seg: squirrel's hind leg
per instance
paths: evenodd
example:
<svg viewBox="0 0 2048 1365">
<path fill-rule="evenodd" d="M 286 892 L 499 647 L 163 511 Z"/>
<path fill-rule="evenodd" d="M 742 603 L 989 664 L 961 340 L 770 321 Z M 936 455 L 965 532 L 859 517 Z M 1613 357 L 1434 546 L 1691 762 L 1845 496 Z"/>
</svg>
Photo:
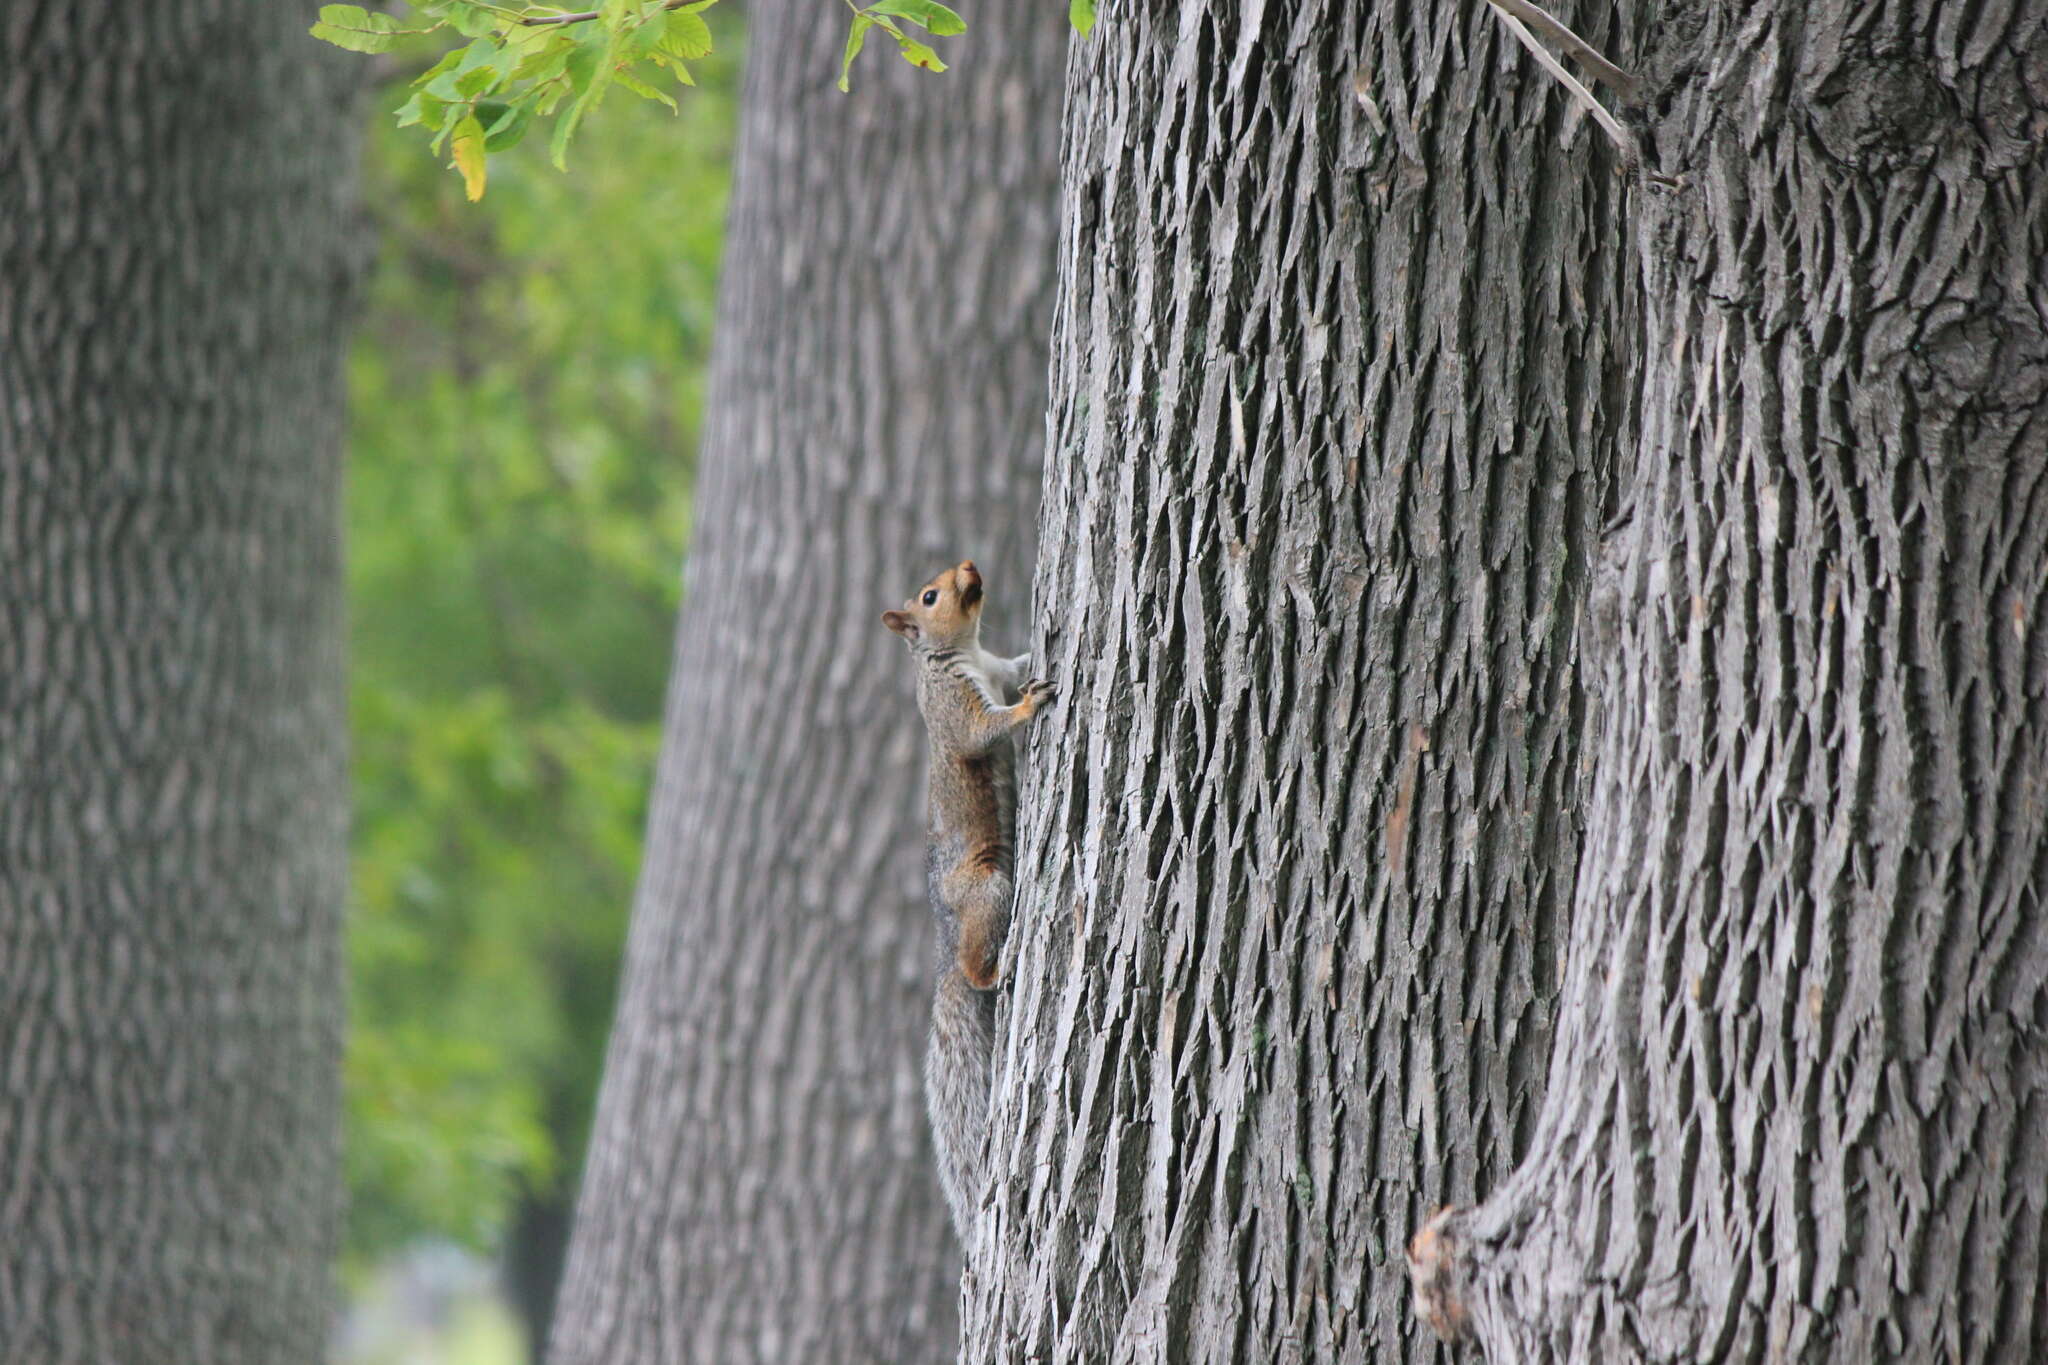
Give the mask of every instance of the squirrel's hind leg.
<svg viewBox="0 0 2048 1365">
<path fill-rule="evenodd" d="M 944 897 L 957 918 L 957 960 L 961 973 L 975 990 L 987 990 L 996 986 L 999 974 L 999 959 L 1007 931 L 1013 887 L 1009 876 L 1004 872 L 966 866 L 947 878 Z"/>
</svg>

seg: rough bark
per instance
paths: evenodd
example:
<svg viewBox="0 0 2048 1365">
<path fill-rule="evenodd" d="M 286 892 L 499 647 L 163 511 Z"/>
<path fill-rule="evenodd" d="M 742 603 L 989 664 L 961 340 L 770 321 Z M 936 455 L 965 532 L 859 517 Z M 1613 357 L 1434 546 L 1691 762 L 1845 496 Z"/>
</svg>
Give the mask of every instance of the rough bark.
<svg viewBox="0 0 2048 1365">
<path fill-rule="evenodd" d="M 325 1354 L 340 1196 L 338 1066 L 342 1019 L 338 938 L 346 866 L 338 487 L 346 297 L 361 247 L 350 237 L 353 153 L 343 59 L 306 40 L 303 13 L 261 0 L 168 0 L 142 7 L 103 0 L 17 0 L 0 6 L 0 728 L 0 1305 L 0 1360 L 45 1365 L 297 1365 Z"/>
<path fill-rule="evenodd" d="M 1812 0 L 1751 11 L 1687 3 L 1662 17 L 1650 72 L 1651 162 L 1686 185 L 1643 201 L 1644 437 L 1629 523 L 1613 537 L 1589 622 L 1604 719 L 1555 1060 L 1531 1158 L 1491 1200 L 1438 1226 L 1441 1286 L 1491 1360 L 2035 1360 L 2048 1358 L 2048 923 L 2040 903 L 2048 866 L 2048 227 L 2048 27 L 2041 8 Z"/>
<path fill-rule="evenodd" d="M 943 566 L 970 555 L 988 572 L 992 641 L 1022 639 L 1041 449 L 1057 194 L 1057 125 L 1066 25 L 1056 6 L 981 6 L 944 77 L 920 74 L 871 42 L 848 99 L 832 89 L 848 14 L 813 0 L 750 5 L 748 72 L 687 592 L 623 989 L 553 1342 L 556 1365 L 635 1361 L 934 1361 L 953 1354 L 958 1256 L 932 1166 L 920 1070 L 930 1005 L 932 929 L 923 891 L 923 748 L 908 663 L 878 617 Z"/>
<path fill-rule="evenodd" d="M 972 1361 L 1427 1360 L 1436 1349 L 1409 1314 L 1397 1250 L 1421 1210 L 1492 1182 L 1526 1141 L 1558 968 L 1551 935 L 1569 901 L 1579 816 L 1581 696 L 1574 631 L 1606 484 L 1633 430 L 1634 394 L 1609 340 L 1632 315 L 1612 157 L 1583 130 L 1571 139 L 1557 90 L 1475 6 L 1329 3 L 1113 7 L 1072 58 L 1050 437 L 1034 641 L 1063 700 L 1026 746 L 1012 1014 L 998 1058 L 993 1187 L 970 1246 L 964 1334 Z M 1611 15 L 1596 7 L 1572 17 L 1596 41 L 1611 42 Z"/>
</svg>

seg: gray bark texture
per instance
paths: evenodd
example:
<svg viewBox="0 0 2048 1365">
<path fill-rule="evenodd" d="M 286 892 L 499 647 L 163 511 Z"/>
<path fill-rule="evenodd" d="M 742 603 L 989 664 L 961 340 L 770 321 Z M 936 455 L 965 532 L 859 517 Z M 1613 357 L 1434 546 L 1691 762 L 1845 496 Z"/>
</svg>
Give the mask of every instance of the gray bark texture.
<svg viewBox="0 0 2048 1365">
<path fill-rule="evenodd" d="M 343 341 L 361 246 L 353 232 L 350 60 L 306 38 L 304 12 L 261 0 L 13 1 L 0 5 L 0 1362 L 43 1365 L 302 1365 L 325 1354 L 339 1213 L 340 919 L 346 864 L 339 483 Z"/>
<path fill-rule="evenodd" d="M 956 1338 L 958 1252 L 933 1167 L 921 1071 L 932 990 L 932 927 L 923 874 L 924 743 L 909 660 L 878 619 L 940 568 L 972 556 L 988 575 L 991 641 L 1022 640 L 1026 626 L 1054 274 L 1059 106 L 1067 26 L 1057 6 L 977 6 L 943 76 L 914 72 L 875 34 L 846 97 L 833 89 L 849 13 L 814 0 L 752 4 L 734 195 L 684 609 L 624 981 L 552 1344 L 553 1362 L 912 1362 L 950 1359 Z"/>
<path fill-rule="evenodd" d="M 997 1050 L 990 1185 L 970 1248 L 963 1310 L 966 1361 L 1427 1361 L 1438 1348 L 1410 1312 L 1399 1247 L 1422 1211 L 1496 1182 L 1528 1140 L 1559 968 L 1553 935 L 1570 901 L 1580 810 L 1583 699 L 1575 631 L 1606 489 L 1635 430 L 1633 379 L 1611 342 L 1634 313 L 1614 160 L 1480 6 L 1253 2 L 1111 7 L 1071 64 L 1060 275 L 1034 649 L 1063 699 L 1024 744 L 1011 1011 Z M 1612 41 L 1613 15 L 1597 5 L 1573 17 L 1594 41 Z"/>
<path fill-rule="evenodd" d="M 2041 7 L 1812 0 L 1751 10 L 1686 2 L 1662 14 L 1645 63 L 1649 163 L 1684 186 L 1642 196 L 1638 259 L 1645 302 L 1642 451 L 1627 520 L 1607 542 L 1586 628 L 1602 727 L 1548 1093 L 1529 1159 L 1491 1199 L 1434 1227 L 1442 1306 L 1494 1362 L 1607 1360 L 2036 1361 L 2048 1359 L 2048 781 L 2048 23 Z"/>
</svg>

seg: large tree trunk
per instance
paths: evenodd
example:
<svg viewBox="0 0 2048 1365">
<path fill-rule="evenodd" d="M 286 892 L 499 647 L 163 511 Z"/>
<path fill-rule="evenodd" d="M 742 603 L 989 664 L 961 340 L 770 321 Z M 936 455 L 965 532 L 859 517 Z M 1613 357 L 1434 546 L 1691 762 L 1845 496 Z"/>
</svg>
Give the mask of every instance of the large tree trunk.
<svg viewBox="0 0 2048 1365">
<path fill-rule="evenodd" d="M 1113 7 L 1073 61 L 1037 644 L 1064 700 L 1026 746 L 1013 1014 L 998 1059 L 990 1201 L 971 1240 L 964 1334 L 974 1361 L 1426 1360 L 1435 1349 L 1408 1313 L 1397 1248 L 1420 1209 L 1491 1183 L 1527 1140 L 1559 966 L 1552 937 L 1568 905 L 1579 821 L 1581 693 L 1574 631 L 1605 488 L 1634 428 L 1634 394 L 1608 340 L 1635 315 L 1623 278 L 1622 191 L 1603 143 L 1561 140 L 1565 103 L 1475 6 L 1328 3 Z M 1597 41 L 1612 40 L 1608 15 L 1576 16 Z"/>
<path fill-rule="evenodd" d="M 306 39 L 304 13 L 263 0 L 168 0 L 142 7 L 99 0 L 0 5 L 0 965 L 0 1361 L 56 1365 L 300 1365 L 325 1355 L 339 1207 L 338 1066 L 342 1017 L 338 940 L 346 851 L 338 486 L 346 296 L 361 246 L 351 232 L 352 140 L 341 58 Z"/>
<path fill-rule="evenodd" d="M 944 77 L 915 73 L 875 37 L 846 99 L 832 89 L 848 13 L 812 0 L 750 5 L 748 72 L 688 587 L 625 979 L 553 1342 L 555 1362 L 937 1361 L 953 1354 L 957 1253 L 930 1153 L 920 1072 L 931 988 L 931 925 L 922 887 L 923 752 L 908 661 L 878 620 L 937 568 L 969 554 L 984 564 L 997 606 L 991 639 L 1022 640 L 1041 451 L 1056 212 L 1057 125 L 1066 24 L 1056 6 L 982 5 Z"/>
<path fill-rule="evenodd" d="M 1973 11 L 1923 0 L 1811 0 L 1752 12 L 1689 4 L 1664 18 L 1649 83 L 1653 162 L 1686 186 L 1644 201 L 1644 440 L 1630 523 L 1615 536 L 1591 621 L 1604 720 L 1555 1060 L 1531 1158 L 1491 1200 L 1432 1228 L 1439 1314 L 1483 1343 L 1488 1360 L 2048 1360 L 2048 915 L 2048 253 L 2048 30 L 2039 5 Z"/>
</svg>

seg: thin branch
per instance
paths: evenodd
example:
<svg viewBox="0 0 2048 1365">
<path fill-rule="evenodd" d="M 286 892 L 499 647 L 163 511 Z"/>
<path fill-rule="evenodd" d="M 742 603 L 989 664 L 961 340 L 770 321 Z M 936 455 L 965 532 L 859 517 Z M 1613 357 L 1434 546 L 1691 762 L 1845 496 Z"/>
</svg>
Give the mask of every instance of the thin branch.
<svg viewBox="0 0 2048 1365">
<path fill-rule="evenodd" d="M 1539 62 L 1548 71 L 1580 102 L 1607 134 L 1621 155 L 1627 172 L 1632 175 L 1640 166 L 1639 152 L 1634 137 L 1536 38 L 1510 8 L 1510 4 L 1521 4 L 1524 0 L 1488 0 L 1501 20 Z"/>
<path fill-rule="evenodd" d="M 1589 68 L 1595 79 L 1614 89 L 1623 100 L 1632 100 L 1637 86 L 1634 78 L 1613 63 L 1559 20 L 1530 0 L 1488 0 L 1495 7 L 1533 27 L 1554 41 L 1567 53 Z"/>
<path fill-rule="evenodd" d="M 533 16 L 522 16 L 518 21 L 521 25 L 530 26 L 564 25 L 592 21 L 601 17 L 601 10 Z M 666 0 L 662 7 L 663 12 L 678 10 L 696 0 Z"/>
</svg>

